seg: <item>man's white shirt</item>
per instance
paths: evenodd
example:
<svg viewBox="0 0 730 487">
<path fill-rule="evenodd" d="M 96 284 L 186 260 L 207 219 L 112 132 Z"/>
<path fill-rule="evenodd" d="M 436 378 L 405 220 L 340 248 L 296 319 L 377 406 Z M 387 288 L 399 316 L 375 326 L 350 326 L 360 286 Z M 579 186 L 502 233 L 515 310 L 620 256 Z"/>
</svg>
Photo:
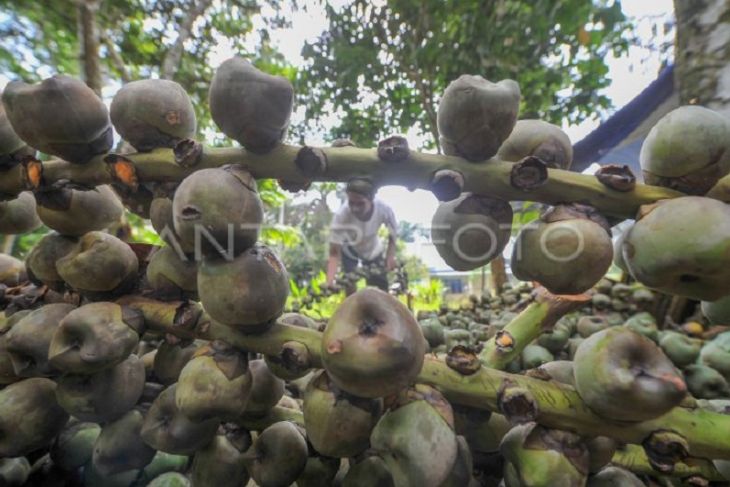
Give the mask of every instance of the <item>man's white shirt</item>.
<svg viewBox="0 0 730 487">
<path fill-rule="evenodd" d="M 362 221 L 352 214 L 348 204 L 343 205 L 333 218 L 329 242 L 351 247 L 363 260 L 372 260 L 382 254 L 384 249 L 383 244 L 378 237 L 378 231 L 381 225 L 385 225 L 393 239 L 397 236 L 397 223 L 392 209 L 377 198 L 373 202 L 373 211 L 369 221 Z"/>
</svg>

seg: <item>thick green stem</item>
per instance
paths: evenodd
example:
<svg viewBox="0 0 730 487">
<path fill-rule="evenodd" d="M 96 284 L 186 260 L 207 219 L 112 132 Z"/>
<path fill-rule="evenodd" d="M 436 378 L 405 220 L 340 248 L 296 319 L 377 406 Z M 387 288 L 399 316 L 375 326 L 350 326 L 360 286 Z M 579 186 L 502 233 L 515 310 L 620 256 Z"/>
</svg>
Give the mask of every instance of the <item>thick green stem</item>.
<svg viewBox="0 0 730 487">
<path fill-rule="evenodd" d="M 626 445 L 626 447 L 618 449 L 611 460 L 612 464 L 639 474 L 653 475 L 654 476 L 667 475 L 656 471 L 651 465 L 647 456 L 643 448 L 635 445 Z M 669 475 L 683 479 L 692 476 L 699 476 L 709 481 L 714 481 L 721 482 L 725 480 L 710 461 L 702 458 L 697 458 L 689 457 L 682 461 L 675 464 L 673 472 Z"/>
<path fill-rule="evenodd" d="M 545 426 L 574 432 L 587 436 L 607 436 L 625 443 L 640 444 L 655 431 L 672 430 L 686 438 L 691 456 L 715 459 L 730 459 L 730 415 L 722 415 L 697 408 L 693 409 L 677 407 L 659 418 L 647 421 L 632 423 L 610 421 L 595 414 L 585 405 L 573 387 L 551 381 L 546 381 L 484 367 L 471 375 L 464 375 L 448 367 L 445 362 L 428 354 L 416 381 L 434 386 L 442 392 L 451 402 L 479 409 L 499 411 L 500 392 L 506 384 L 528 390 L 537 407 L 536 420 Z M 246 350 L 275 356 L 286 341 L 300 342 L 306 346 L 316 367 L 321 365 L 321 333 L 313 330 L 278 323 L 264 333 L 253 335 L 242 334 L 232 328 L 211 321 L 204 315 L 196 324 L 182 325 L 174 321 L 181 313 L 164 312 L 165 307 L 178 310 L 182 307 L 179 302 L 151 304 L 151 300 L 139 298 L 140 306 L 135 305 L 135 297 L 126 297 L 124 303 L 147 314 L 152 314 L 156 318 L 147 323 L 149 328 L 161 332 L 188 336 L 193 335 L 206 339 L 219 339 Z M 163 316 L 172 317 L 165 322 Z M 160 309 L 153 311 L 154 305 Z"/>
<path fill-rule="evenodd" d="M 587 303 L 591 298 L 587 295 L 563 296 L 551 294 L 541 286 L 535 290 L 535 301 L 529 305 L 516 317 L 493 337 L 486 342 L 479 357 L 484 366 L 502 370 L 513 360 L 521 354 L 525 347 L 538 337 L 542 333 L 551 330 L 556 322 L 563 316 Z"/>
<path fill-rule="evenodd" d="M 412 189 L 430 189 L 432 177 L 437 170 L 448 169 L 462 173 L 465 182 L 463 190 L 492 196 L 512 201 L 526 200 L 552 204 L 567 202 L 578 202 L 591 205 L 607 215 L 634 219 L 639 206 L 663 199 L 683 196 L 679 192 L 659 187 L 640 185 L 628 192 L 616 191 L 605 186 L 592 176 L 556 169 L 548 169 L 548 180 L 542 185 L 532 190 L 523 190 L 512 185 L 510 176 L 513 164 L 495 159 L 477 163 L 470 163 L 458 157 L 412 152 L 406 160 L 398 162 L 385 162 L 379 159 L 376 150 L 350 147 L 321 148 L 326 160 L 326 167 L 316 174 L 303 174 L 295 163 L 301 146 L 282 145 L 264 155 L 256 155 L 239 148 L 205 148 L 196 166 L 191 168 L 177 165 L 171 149 L 160 149 L 147 153 L 126 154 L 125 157 L 133 162 L 140 182 L 178 182 L 197 169 L 237 163 L 246 166 L 256 179 L 271 178 L 294 183 L 305 183 L 309 181 L 346 181 L 356 177 L 369 177 L 378 185 L 400 185 Z M 75 165 L 58 159 L 43 162 L 43 176 L 45 185 L 64 179 L 78 183 L 95 185 L 111 183 L 113 179 L 102 154 L 85 165 Z M 17 166 L 0 175 L 0 195 L 13 196 L 27 188 L 22 168 Z"/>
</svg>

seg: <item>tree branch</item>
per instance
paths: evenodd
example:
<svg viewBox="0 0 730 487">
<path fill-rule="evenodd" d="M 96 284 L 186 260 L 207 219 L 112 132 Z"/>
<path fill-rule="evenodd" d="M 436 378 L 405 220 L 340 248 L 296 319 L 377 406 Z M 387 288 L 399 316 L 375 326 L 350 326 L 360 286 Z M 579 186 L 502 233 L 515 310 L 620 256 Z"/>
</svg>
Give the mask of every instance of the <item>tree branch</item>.
<svg viewBox="0 0 730 487">
<path fill-rule="evenodd" d="M 106 33 L 102 32 L 100 35 L 100 40 L 105 45 L 112 64 L 117 71 L 122 82 L 126 84 L 132 81 L 131 77 L 122 58 L 117 50 L 117 47 Z"/>
<path fill-rule="evenodd" d="M 96 14 L 99 8 L 99 0 L 79 0 L 77 5 L 79 18 L 80 35 L 82 67 L 85 75 L 85 81 L 88 86 L 101 97 L 102 80 L 101 75 L 99 51 L 99 36 L 96 18 Z"/>
<path fill-rule="evenodd" d="M 173 79 L 178 68 L 183 52 L 185 42 L 191 36 L 193 24 L 207 9 L 212 4 L 212 0 L 200 0 L 194 3 L 194 4 L 178 27 L 178 37 L 165 56 L 162 65 L 160 75 L 161 79 Z"/>
</svg>

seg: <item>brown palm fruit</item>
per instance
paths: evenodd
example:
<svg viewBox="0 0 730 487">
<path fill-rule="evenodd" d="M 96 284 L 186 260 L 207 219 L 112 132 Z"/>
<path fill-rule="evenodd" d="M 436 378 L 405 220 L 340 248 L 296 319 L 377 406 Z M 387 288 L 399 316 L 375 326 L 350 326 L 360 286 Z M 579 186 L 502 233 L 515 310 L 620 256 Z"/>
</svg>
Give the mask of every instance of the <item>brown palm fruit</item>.
<svg viewBox="0 0 730 487">
<path fill-rule="evenodd" d="M 77 419 L 99 423 L 113 421 L 121 417 L 135 405 L 141 396 L 144 389 L 145 377 L 144 363 L 135 355 L 130 355 L 126 360 L 114 366 L 89 375 L 81 374 L 66 374 L 57 379 L 56 397 L 59 404 L 70 414 Z"/>
<path fill-rule="evenodd" d="M 551 352 L 539 345 L 530 344 L 525 347 L 520 355 L 522 368 L 525 370 L 536 368 L 546 363 L 553 361 L 555 358 Z"/>
<path fill-rule="evenodd" d="M 48 352 L 49 363 L 58 369 L 68 373 L 79 374 L 91 374 L 113 366 L 122 362 L 135 350 L 139 342 L 139 336 L 143 329 L 143 318 L 139 313 L 115 303 L 105 302 L 98 302 L 84 305 L 70 312 L 61 322 L 52 339 Z"/>
<path fill-rule="evenodd" d="M 455 200 L 440 203 L 432 219 L 431 238 L 439 254 L 449 266 L 460 271 L 472 270 L 482 266 L 501 254 L 510 237 L 513 215 L 510 203 L 497 199 L 465 192 Z"/>
<path fill-rule="evenodd" d="M 90 161 L 94 156 L 108 152 L 113 145 L 113 131 L 106 106 L 98 96 L 82 81 L 63 75 L 56 75 L 33 86 L 20 81 L 13 81 L 7 85 L 2 95 L 2 100 L 8 118 L 14 131 L 26 143 L 42 152 L 57 156 L 75 164 L 84 164 Z"/>
<path fill-rule="evenodd" d="M 713 368 L 722 374 L 726 379 L 730 381 L 730 332 L 725 332 L 718 335 L 711 341 L 705 343 L 700 353 L 700 362 L 703 364 Z"/>
<path fill-rule="evenodd" d="M 9 317 L 0 320 L 0 386 L 13 383 L 23 379 L 15 373 L 11 357 L 7 350 L 6 335 L 9 330 L 22 318 L 30 313 L 34 310 L 23 310 L 15 313 Z"/>
<path fill-rule="evenodd" d="M 142 439 L 150 446 L 164 452 L 182 455 L 190 455 L 210 442 L 214 437 L 218 428 L 219 420 L 211 419 L 200 422 L 194 422 L 186 416 L 177 408 L 175 398 L 176 383 L 165 389 L 154 401 L 146 415 L 141 432 Z"/>
<path fill-rule="evenodd" d="M 469 445 L 470 449 L 474 452 L 484 453 L 497 452 L 501 439 L 511 427 L 504 416 L 486 410 L 476 409 L 456 404 L 452 404 L 454 419 L 455 432 L 459 435 L 464 437 Z"/>
<path fill-rule="evenodd" d="M 119 221 L 123 214 L 124 208 L 119 198 L 108 185 L 99 185 L 95 189 L 85 190 L 63 188 L 39 192 L 35 194 L 37 205 L 36 211 L 43 224 L 63 235 L 70 236 L 81 236 L 95 230 L 102 230 L 110 225 Z"/>
<path fill-rule="evenodd" d="M 56 303 L 46 305 L 33 311 L 13 325 L 11 329 L 4 335 L 5 348 L 13 364 L 14 373 L 19 377 L 47 377 L 59 374 L 59 370 L 49 363 L 49 347 L 53 337 L 62 319 L 70 313 L 75 307 L 70 304 Z"/>
<path fill-rule="evenodd" d="M 309 455 L 305 468 L 296 481 L 297 487 L 312 487 L 329 486 L 333 485 L 334 480 L 340 468 L 341 463 L 341 459 L 337 458 L 331 458 L 319 455 Z"/>
<path fill-rule="evenodd" d="M 699 356 L 703 344 L 702 340 L 690 337 L 682 333 L 671 331 L 665 331 L 659 340 L 659 344 L 663 351 L 676 367 L 683 368 L 694 363 Z"/>
<path fill-rule="evenodd" d="M 285 382 L 273 374 L 269 369 L 263 359 L 256 359 L 249 362 L 248 367 L 252 376 L 252 384 L 243 416 L 262 416 L 267 414 L 280 400 L 284 394 L 285 386 Z"/>
<path fill-rule="evenodd" d="M 586 338 L 596 333 L 609 327 L 610 326 L 605 316 L 599 315 L 587 315 L 589 316 L 584 316 L 579 319 L 576 326 L 576 330 L 581 337 Z"/>
<path fill-rule="evenodd" d="M 579 346 L 574 358 L 574 368 L 576 388 L 583 401 L 596 413 L 609 419 L 629 421 L 640 421 L 657 418 L 679 404 L 686 395 L 687 386 L 672 363 L 653 341 L 625 327 L 612 327 L 596 333 L 585 339 Z M 611 402 L 605 399 L 612 398 Z"/>
<path fill-rule="evenodd" d="M 206 312 L 215 320 L 244 332 L 259 332 L 268 329 L 283 311 L 289 291 L 289 278 L 283 263 L 270 248 L 262 244 L 256 244 L 232 260 L 222 259 L 206 259 L 199 264 L 197 284 L 200 300 Z"/>
<path fill-rule="evenodd" d="M 384 460 L 378 456 L 372 455 L 351 466 L 347 472 L 342 482 L 342 487 L 395 487 L 394 479 L 387 466 Z"/>
<path fill-rule="evenodd" d="M 550 379 L 560 383 L 575 386 L 574 369 L 573 361 L 567 360 L 555 360 L 543 364 L 538 367 L 540 371 L 545 373 Z"/>
<path fill-rule="evenodd" d="M 290 422 L 280 421 L 266 428 L 259 436 L 244 456 L 246 467 L 253 480 L 261 487 L 283 487 L 291 485 L 303 472 L 307 462 L 308 452 L 305 436 L 298 426 Z"/>
<path fill-rule="evenodd" d="M 71 420 L 56 438 L 53 443 L 50 450 L 50 457 L 54 464 L 66 471 L 72 472 L 85 465 L 92 457 L 95 443 L 101 432 L 101 428 L 98 424 L 87 422 L 82 422 Z"/>
<path fill-rule="evenodd" d="M 480 76 L 462 75 L 447 86 L 438 108 L 437 122 L 441 145 L 445 154 L 459 156 L 471 161 L 480 161 L 493 157 L 512 131 L 516 123 L 520 100 L 520 86 L 513 80 L 504 80 L 494 84 Z"/>
<path fill-rule="evenodd" d="M 633 277 L 647 287 L 666 293 L 702 300 L 713 301 L 730 293 L 730 206 L 714 199 L 692 196 L 659 201 L 652 205 L 642 206 L 640 217 L 628 231 L 622 249 L 624 259 Z"/>
<path fill-rule="evenodd" d="M 193 356 L 196 350 L 202 346 L 205 342 L 201 341 L 171 343 L 164 341 L 157 350 L 154 360 L 153 368 L 155 376 L 159 382 L 165 385 L 170 385 L 178 381 L 179 375 L 183 368 Z"/>
<path fill-rule="evenodd" d="M 373 430 L 370 439 L 372 450 L 383 459 L 393 477 L 396 486 L 409 486 L 436 487 L 441 485 L 447 478 L 453 467 L 458 453 L 458 444 L 454 427 L 453 413 L 448 402 L 437 390 L 427 386 L 418 384 L 400 392 L 389 406 L 389 410 L 382 416 Z"/>
<path fill-rule="evenodd" d="M 656 318 L 648 312 L 640 312 L 630 317 L 624 324 L 624 326 L 658 343 L 659 337 L 659 332 L 656 321 Z"/>
<path fill-rule="evenodd" d="M 27 256 L 25 261 L 29 277 L 33 283 L 46 285 L 57 291 L 63 290 L 64 283 L 56 268 L 56 264 L 58 260 L 67 255 L 75 249 L 78 243 L 78 239 L 74 237 L 69 237 L 63 236 L 55 232 L 51 232 L 43 236 L 33 248 Z"/>
<path fill-rule="evenodd" d="M 365 288 L 346 298 L 331 317 L 324 332 L 322 342 L 322 360 L 324 367 L 333 383 L 348 393 L 365 398 L 376 398 L 393 394 L 406 387 L 414 381 L 423 364 L 426 342 L 420 327 L 408 308 L 395 298 L 380 290 L 373 288 Z"/>
<path fill-rule="evenodd" d="M 726 480 L 730 480 L 730 460 L 725 460 L 717 459 L 713 460 L 713 464 L 722 477 Z"/>
<path fill-rule="evenodd" d="M 142 473 L 138 470 L 130 470 L 107 476 L 103 475 L 93 466 L 93 462 L 89 462 L 83 469 L 84 482 L 83 483 L 84 487 L 128 487 L 134 485 L 135 482 Z"/>
<path fill-rule="evenodd" d="M 589 453 L 589 470 L 591 473 L 595 473 L 610 463 L 620 444 L 618 441 L 612 438 L 604 436 L 597 436 L 592 438 L 585 438 L 585 444 Z"/>
<path fill-rule="evenodd" d="M 715 111 L 696 105 L 679 107 L 668 113 L 657 122 L 651 130 L 642 145 L 640 157 L 645 183 L 673 188 L 686 193 L 701 195 L 708 191 L 719 179 L 730 171 L 730 120 Z"/>
<path fill-rule="evenodd" d="M 178 252 L 192 255 L 195 251 L 195 244 L 194 240 L 190 242 L 182 240 L 175 231 L 173 213 L 172 199 L 165 196 L 158 196 L 153 199 L 150 205 L 150 221 L 153 228 L 166 243 Z"/>
<path fill-rule="evenodd" d="M 512 162 L 518 162 L 527 157 L 532 156 L 536 157 L 543 161 L 548 167 L 567 170 L 572 163 L 573 153 L 572 143 L 567 135 L 560 127 L 544 121 L 527 119 L 517 121 L 509 136 L 500 147 L 496 157 L 502 160 Z"/>
<path fill-rule="evenodd" d="M 145 443 L 140 436 L 141 429 L 144 421 L 144 416 L 140 411 L 133 409 L 114 421 L 104 425 L 97 440 L 93 446 L 93 455 L 92 459 L 94 467 L 101 475 L 108 476 L 130 470 L 143 468 L 149 464 L 155 455 L 156 451 Z"/>
<path fill-rule="evenodd" d="M 499 449 L 513 469 L 513 473 L 518 483 L 505 482 L 509 486 L 518 485 L 522 487 L 557 486 L 576 487 L 585 485 L 589 467 L 589 455 L 587 447 L 579 436 L 566 431 L 549 429 L 535 423 L 527 423 L 513 427 L 503 439 Z"/>
<path fill-rule="evenodd" d="M 378 399 L 366 399 L 353 396 L 337 388 L 329 379 L 325 371 L 321 371 L 308 385 L 304 395 L 303 413 L 308 439 L 317 452 L 323 455 L 340 458 L 357 456 L 369 446 L 369 437 L 382 412 L 382 401 Z"/>
<path fill-rule="evenodd" d="M 247 354 L 224 342 L 216 340 L 198 349 L 191 360 L 185 365 L 180 374 L 175 393 L 176 406 L 182 413 L 193 421 L 198 422 L 213 418 L 232 420 L 239 418 L 246 407 L 252 388 L 253 377 L 248 368 Z"/>
<path fill-rule="evenodd" d="M 25 265 L 23 262 L 10 255 L 0 253 L 0 283 L 10 287 L 17 286 L 23 282 L 27 281 L 27 275 Z"/>
<path fill-rule="evenodd" d="M 67 254 L 59 259 L 56 266 L 59 276 L 72 288 L 81 293 L 93 298 L 100 297 L 109 297 L 129 291 L 136 283 L 139 263 L 137 256 L 129 245 L 116 237 L 106 233 L 94 231 L 86 234 L 80 238 L 78 244 Z"/>
<path fill-rule="evenodd" d="M 270 371 L 279 378 L 286 381 L 295 380 L 307 375 L 311 369 L 311 362 L 308 351 L 305 346 L 294 342 L 286 344 L 278 355 L 266 355 L 264 359 Z M 318 330 L 318 326 L 315 321 L 308 317 L 298 313 L 291 312 L 282 314 L 276 322 L 287 325 L 310 329 Z"/>
<path fill-rule="evenodd" d="M 56 403 L 55 392 L 56 384 L 48 378 L 30 378 L 7 386 L 0 391 L 0 458 L 22 456 L 48 445 L 61 432 L 69 417 L 67 413 Z"/>
<path fill-rule="evenodd" d="M 217 70 L 211 82 L 209 93 L 209 102 L 212 118 L 225 135 L 237 141 L 249 151 L 259 154 L 267 153 L 283 140 L 288 126 L 293 107 L 294 93 L 292 84 L 284 77 L 270 75 L 259 70 L 246 60 L 238 56 L 224 61 Z"/>
<path fill-rule="evenodd" d="M 243 454 L 225 435 L 217 435 L 209 444 L 196 452 L 192 463 L 191 474 L 193 484 L 197 487 L 239 487 L 247 484 L 250 478 L 244 464 Z"/>
<path fill-rule="evenodd" d="M 31 465 L 25 457 L 17 457 L 13 458 L 0 458 L 0 485 L 11 487 L 20 487 L 25 486 L 31 471 Z M 1 103 L 0 108 L 2 108 Z"/>
<path fill-rule="evenodd" d="M 0 169 L 2 170 L 11 168 L 19 163 L 26 156 L 35 156 L 35 150 L 27 146 L 25 142 L 15 133 L 5 111 L 4 105 L 0 100 Z M 0 93 L 1 100 L 2 93 Z"/>
<path fill-rule="evenodd" d="M 160 147 L 174 147 L 180 140 L 194 137 L 196 129 L 196 120 L 194 108 L 188 95 L 182 87 L 174 81 L 161 79 L 137 80 L 126 84 L 115 94 L 110 107 L 110 117 L 115 129 L 123 139 L 129 142 L 137 151 L 144 152 Z"/>
<path fill-rule="evenodd" d="M 255 179 L 241 165 L 230 165 L 217 168 L 210 168 L 196 171 L 184 179 L 177 188 L 173 200 L 173 219 L 175 232 L 179 236 L 184 247 L 199 249 L 206 255 L 224 257 L 229 260 L 253 246 L 259 237 L 260 227 L 263 220 L 263 207 L 258 193 Z"/>
<path fill-rule="evenodd" d="M 21 193 L 14 199 L 0 202 L 0 233 L 5 234 L 19 234 L 28 233 L 43 225 L 36 212 L 36 202 L 31 192 L 26 191 Z"/>
<path fill-rule="evenodd" d="M 716 370 L 705 365 L 697 364 L 686 366 L 683 370 L 688 389 L 692 396 L 699 399 L 720 399 L 730 396 L 730 386 L 725 378 Z"/>
<path fill-rule="evenodd" d="M 702 301 L 701 306 L 702 314 L 707 318 L 712 325 L 730 325 L 730 294 L 713 301 Z"/>
<path fill-rule="evenodd" d="M 520 280 L 537 281 L 553 294 L 578 294 L 587 291 L 601 279 L 611 265 L 613 254 L 613 247 L 608 224 L 603 217 L 587 206 L 574 204 L 556 206 L 545 212 L 538 221 L 523 228 L 518 235 L 511 261 L 513 273 Z"/>
<path fill-rule="evenodd" d="M 629 471 L 619 467 L 613 466 L 608 466 L 589 478 L 586 485 L 588 487 L 643 487 L 645 484 L 636 475 Z"/>
<path fill-rule="evenodd" d="M 175 249 L 169 246 L 159 248 L 153 252 L 146 269 L 147 281 L 151 288 L 162 296 L 173 297 L 188 296 L 192 298 L 197 297 L 197 262 L 183 255 L 178 254 Z"/>
<path fill-rule="evenodd" d="M 457 436 L 457 456 L 451 471 L 446 479 L 439 487 L 462 487 L 470 485 L 470 482 L 474 480 L 472 476 L 473 468 L 473 459 L 467 442 L 463 436 Z"/>
</svg>

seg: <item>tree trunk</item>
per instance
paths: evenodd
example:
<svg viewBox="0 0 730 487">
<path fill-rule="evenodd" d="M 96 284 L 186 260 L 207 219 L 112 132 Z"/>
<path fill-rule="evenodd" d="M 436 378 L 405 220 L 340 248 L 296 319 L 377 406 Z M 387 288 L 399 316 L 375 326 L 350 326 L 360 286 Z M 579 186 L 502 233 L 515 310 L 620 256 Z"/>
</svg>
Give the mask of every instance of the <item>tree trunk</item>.
<svg viewBox="0 0 730 487">
<path fill-rule="evenodd" d="M 79 22 L 81 62 L 86 84 L 101 97 L 102 81 L 99 52 L 99 34 L 96 17 L 96 14 L 99 8 L 99 0 L 80 0 L 77 5 Z"/>
<path fill-rule="evenodd" d="M 730 116 L 730 3 L 726 0 L 674 0 L 675 12 L 677 23 L 677 36 L 675 48 L 676 70 L 675 78 L 679 91 L 681 103 L 685 104 L 690 103 L 704 106 Z"/>
<path fill-rule="evenodd" d="M 178 69 L 181 58 L 184 51 L 184 44 L 191 36 L 194 23 L 208 8 L 212 4 L 212 0 L 199 0 L 193 4 L 187 15 L 178 27 L 178 37 L 168 51 L 163 60 L 160 77 L 164 79 L 173 79 Z"/>
<path fill-rule="evenodd" d="M 507 281 L 507 277 L 504 257 L 500 255 L 490 262 L 490 282 L 493 293 L 495 296 L 500 294 L 504 285 Z"/>
</svg>

